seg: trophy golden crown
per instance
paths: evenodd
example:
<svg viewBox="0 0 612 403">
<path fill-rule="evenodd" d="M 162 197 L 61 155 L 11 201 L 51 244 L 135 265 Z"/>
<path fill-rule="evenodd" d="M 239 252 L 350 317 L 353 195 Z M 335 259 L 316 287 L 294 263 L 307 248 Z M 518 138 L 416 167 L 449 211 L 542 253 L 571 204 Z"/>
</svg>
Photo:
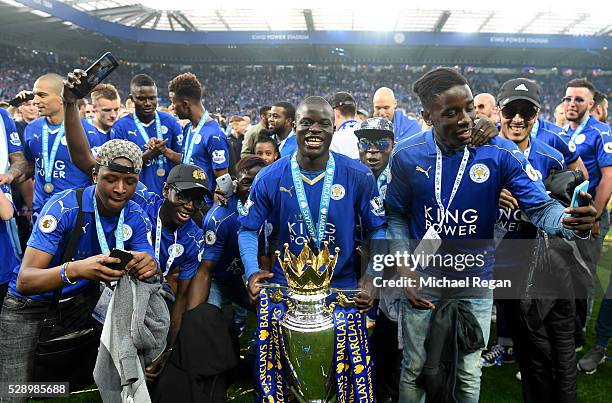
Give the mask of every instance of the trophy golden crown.
<svg viewBox="0 0 612 403">
<path fill-rule="evenodd" d="M 276 251 L 276 255 L 283 270 L 290 290 L 297 294 L 310 295 L 325 292 L 329 287 L 336 263 L 340 248 L 335 248 L 335 255 L 330 254 L 328 242 L 323 242 L 323 246 L 317 255 L 312 251 L 306 243 L 299 255 L 294 255 L 289 249 L 289 243 L 284 243 L 284 258 L 280 259 L 280 251 Z"/>
</svg>

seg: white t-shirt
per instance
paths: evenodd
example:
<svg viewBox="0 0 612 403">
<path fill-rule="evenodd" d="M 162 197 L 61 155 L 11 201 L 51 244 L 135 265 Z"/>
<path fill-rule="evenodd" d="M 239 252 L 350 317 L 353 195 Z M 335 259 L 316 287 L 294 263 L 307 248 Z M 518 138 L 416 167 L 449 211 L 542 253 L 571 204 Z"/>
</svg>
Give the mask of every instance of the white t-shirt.
<svg viewBox="0 0 612 403">
<path fill-rule="evenodd" d="M 347 120 L 342 124 L 334 134 L 332 140 L 330 147 L 330 150 L 347 156 L 352 159 L 359 160 L 358 140 L 354 132 L 359 126 L 359 123 L 355 120 Z"/>
</svg>

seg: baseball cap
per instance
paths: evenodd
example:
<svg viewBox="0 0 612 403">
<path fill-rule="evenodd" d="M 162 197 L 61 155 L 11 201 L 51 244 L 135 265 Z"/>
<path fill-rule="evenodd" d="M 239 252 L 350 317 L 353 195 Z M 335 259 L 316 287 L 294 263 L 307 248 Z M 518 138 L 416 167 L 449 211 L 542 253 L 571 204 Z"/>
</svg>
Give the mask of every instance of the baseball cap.
<svg viewBox="0 0 612 403">
<path fill-rule="evenodd" d="M 367 110 L 363 109 L 357 109 L 356 113 L 367 117 L 369 116 L 369 112 Z"/>
<path fill-rule="evenodd" d="M 126 173 L 134 173 L 139 174 L 142 168 L 142 152 L 138 146 L 134 143 L 126 140 L 113 139 L 106 142 L 95 151 L 96 156 L 95 158 L 98 165 L 107 167 L 115 171 Z M 118 158 L 125 158 L 132 162 L 132 166 L 131 167 L 112 162 Z"/>
<path fill-rule="evenodd" d="M 205 171 L 198 166 L 191 164 L 179 164 L 172 168 L 166 180 L 166 183 L 175 187 L 180 191 L 192 189 L 203 189 L 207 195 L 212 196 L 208 188 L 208 180 Z"/>
<path fill-rule="evenodd" d="M 336 92 L 331 98 L 329 102 L 333 109 L 344 105 L 356 105 L 356 102 L 352 95 L 347 92 Z"/>
<path fill-rule="evenodd" d="M 374 118 L 369 118 L 361 122 L 358 129 L 354 130 L 354 134 L 358 137 L 370 135 L 386 136 L 394 139 L 394 132 L 393 123 L 389 120 L 385 118 L 379 117 L 372 117 Z"/>
<path fill-rule="evenodd" d="M 538 84 L 533 80 L 522 78 L 517 78 L 506 81 L 502 86 L 497 98 L 498 105 L 502 108 L 512 101 L 519 100 L 526 100 L 532 103 L 537 107 L 540 108 L 540 89 Z"/>
</svg>

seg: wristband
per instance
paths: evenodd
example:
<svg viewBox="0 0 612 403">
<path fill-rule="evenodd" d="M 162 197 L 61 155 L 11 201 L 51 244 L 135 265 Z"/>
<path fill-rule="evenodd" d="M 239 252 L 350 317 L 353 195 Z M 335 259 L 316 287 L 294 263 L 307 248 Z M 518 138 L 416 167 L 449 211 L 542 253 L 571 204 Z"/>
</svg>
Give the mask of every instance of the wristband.
<svg viewBox="0 0 612 403">
<path fill-rule="evenodd" d="M 66 273 L 66 269 L 69 263 L 70 262 L 66 262 L 61 266 L 60 271 L 60 275 L 62 280 L 64 284 L 68 284 L 72 285 L 78 283 L 75 281 L 71 281 L 68 277 Z"/>
</svg>

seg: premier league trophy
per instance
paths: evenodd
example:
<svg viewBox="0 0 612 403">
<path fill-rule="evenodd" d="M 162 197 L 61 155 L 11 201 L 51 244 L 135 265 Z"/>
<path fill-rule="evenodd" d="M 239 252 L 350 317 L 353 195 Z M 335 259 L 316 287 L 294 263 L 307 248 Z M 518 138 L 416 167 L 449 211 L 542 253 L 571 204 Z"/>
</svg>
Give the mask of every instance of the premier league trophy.
<svg viewBox="0 0 612 403">
<path fill-rule="evenodd" d="M 259 379 L 264 401 L 269 402 L 287 401 L 286 393 L 290 390 L 299 402 L 328 402 L 373 401 L 373 394 L 369 348 L 363 315 L 359 313 L 342 291 L 329 289 L 340 248 L 335 248 L 335 255 L 330 254 L 328 243 L 324 242 L 318 255 L 306 244 L 298 256 L 290 252 L 288 243 L 284 245 L 284 258 L 277 250 L 276 254 L 287 280 L 287 287 L 268 285 L 261 291 L 258 317 L 259 341 L 258 351 L 259 365 Z M 330 300 L 333 291 L 336 297 Z"/>
</svg>

